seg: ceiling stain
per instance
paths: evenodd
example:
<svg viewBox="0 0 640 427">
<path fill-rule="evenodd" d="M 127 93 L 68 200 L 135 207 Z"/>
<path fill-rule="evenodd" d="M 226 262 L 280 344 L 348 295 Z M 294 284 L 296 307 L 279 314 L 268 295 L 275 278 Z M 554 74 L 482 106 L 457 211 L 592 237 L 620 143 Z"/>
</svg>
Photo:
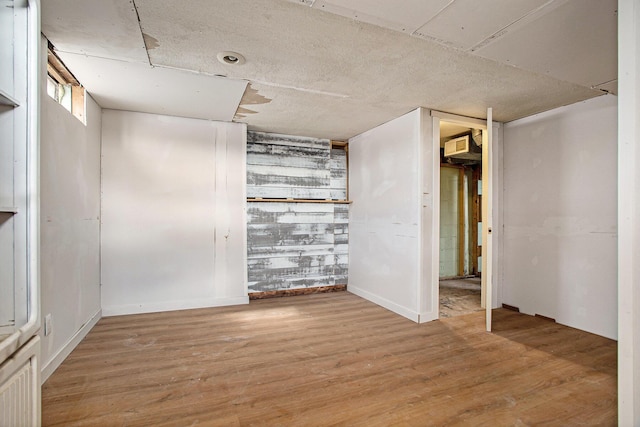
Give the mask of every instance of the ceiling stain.
<svg viewBox="0 0 640 427">
<path fill-rule="evenodd" d="M 159 41 L 155 38 L 143 32 L 142 34 L 145 46 L 147 50 L 151 50 L 156 48 L 160 46 Z"/>
</svg>

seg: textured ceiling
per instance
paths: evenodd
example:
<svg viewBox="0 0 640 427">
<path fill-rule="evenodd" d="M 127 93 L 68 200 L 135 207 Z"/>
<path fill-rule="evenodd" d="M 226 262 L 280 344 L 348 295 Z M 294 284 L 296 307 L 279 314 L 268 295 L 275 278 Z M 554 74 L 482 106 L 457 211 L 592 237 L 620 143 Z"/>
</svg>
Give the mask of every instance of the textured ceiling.
<svg viewBox="0 0 640 427">
<path fill-rule="evenodd" d="M 616 66 L 616 0 L 435 0 L 426 2 L 422 0 L 315 0 L 181 0 L 48 0 L 43 3 L 43 31 L 59 51 L 61 57 L 102 107 L 229 121 L 228 112 L 237 110 L 234 121 L 245 122 L 255 130 L 338 139 L 349 138 L 421 106 L 472 117 L 484 118 L 488 107 L 492 107 L 496 121 L 508 121 L 603 94 L 596 86 L 615 90 Z M 238 51 L 246 57 L 246 63 L 239 65 L 222 64 L 215 58 L 219 51 Z M 147 81 L 146 85 L 128 84 L 124 90 L 115 90 L 129 75 L 136 81 Z M 155 85 L 164 89 L 155 97 L 149 95 Z M 249 81 L 238 109 L 238 100 Z"/>
</svg>

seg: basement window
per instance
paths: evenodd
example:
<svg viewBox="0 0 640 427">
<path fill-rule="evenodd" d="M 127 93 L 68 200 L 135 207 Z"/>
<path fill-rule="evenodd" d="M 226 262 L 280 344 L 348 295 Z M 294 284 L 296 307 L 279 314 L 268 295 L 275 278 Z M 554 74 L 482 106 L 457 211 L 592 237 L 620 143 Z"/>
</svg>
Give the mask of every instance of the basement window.
<svg viewBox="0 0 640 427">
<path fill-rule="evenodd" d="M 85 115 L 85 89 L 55 53 L 52 45 L 50 43 L 47 54 L 48 58 L 47 69 L 47 94 L 58 103 L 84 124 L 86 124 Z"/>
</svg>

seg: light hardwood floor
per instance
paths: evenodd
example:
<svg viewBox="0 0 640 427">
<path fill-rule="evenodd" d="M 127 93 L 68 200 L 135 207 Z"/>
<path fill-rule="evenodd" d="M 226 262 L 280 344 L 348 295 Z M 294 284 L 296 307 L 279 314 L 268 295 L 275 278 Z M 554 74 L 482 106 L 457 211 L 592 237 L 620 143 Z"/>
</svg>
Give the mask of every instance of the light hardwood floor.
<svg viewBox="0 0 640 427">
<path fill-rule="evenodd" d="M 103 318 L 43 386 L 43 426 L 189 426 L 193 425 L 248 426 L 322 426 L 326 425 L 371 426 L 405 425 L 412 426 L 471 425 L 475 426 L 572 425 L 616 425 L 616 342 L 544 320 L 501 309 L 494 311 L 494 333 L 483 332 L 483 312 L 418 325 L 347 292 L 252 301 L 250 305 L 209 309 Z"/>
</svg>

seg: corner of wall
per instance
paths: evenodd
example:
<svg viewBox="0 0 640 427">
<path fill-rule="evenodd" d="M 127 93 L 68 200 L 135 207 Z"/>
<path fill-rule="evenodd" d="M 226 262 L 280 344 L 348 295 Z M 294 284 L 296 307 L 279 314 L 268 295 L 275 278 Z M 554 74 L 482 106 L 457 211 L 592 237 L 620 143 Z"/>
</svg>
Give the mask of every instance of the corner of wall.
<svg viewBox="0 0 640 427">
<path fill-rule="evenodd" d="M 50 359 L 49 361 L 43 363 L 41 374 L 41 383 L 44 384 L 51 375 L 62 363 L 86 336 L 102 317 L 102 310 L 99 310 L 59 349 Z"/>
<path fill-rule="evenodd" d="M 46 314 L 52 314 L 54 325 L 53 332 L 46 336 L 40 330 L 42 363 L 44 367 L 43 381 L 52 373 L 100 318 L 100 278 L 99 259 L 100 237 L 100 167 L 101 109 L 89 95 L 85 97 L 87 117 L 85 125 L 49 97 L 44 84 L 40 88 L 40 118 L 41 134 L 39 151 L 40 159 L 40 234 L 41 318 Z M 41 37 L 40 77 L 44 80 L 46 75 L 47 57 L 46 38 Z M 70 309 L 68 301 L 75 301 Z"/>
<path fill-rule="evenodd" d="M 350 292 L 372 302 L 386 309 L 402 316 L 414 322 L 418 323 L 420 319 L 420 315 L 417 311 L 413 311 L 401 305 L 395 303 L 377 294 L 350 284 L 348 287 L 349 292 Z"/>
</svg>

